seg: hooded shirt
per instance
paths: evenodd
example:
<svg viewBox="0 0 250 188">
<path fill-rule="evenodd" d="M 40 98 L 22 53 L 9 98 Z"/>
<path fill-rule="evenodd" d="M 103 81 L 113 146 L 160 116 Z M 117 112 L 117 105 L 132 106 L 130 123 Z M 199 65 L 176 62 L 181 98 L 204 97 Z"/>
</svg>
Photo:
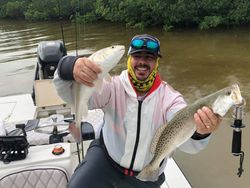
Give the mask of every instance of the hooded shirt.
<svg viewBox="0 0 250 188">
<path fill-rule="evenodd" d="M 110 82 L 103 80 L 101 91 L 95 92 L 90 99 L 88 104 L 89 110 L 99 108 L 104 111 L 104 121 L 102 129 L 103 139 L 109 155 L 116 163 L 123 167 L 136 171 L 141 171 L 145 165 L 149 163 L 153 156 L 150 151 L 150 146 L 157 129 L 162 125 L 170 121 L 178 111 L 186 106 L 186 103 L 180 93 L 172 88 L 168 83 L 157 78 L 151 89 L 142 101 L 137 99 L 139 99 L 130 81 L 127 70 L 125 70 L 118 76 L 113 76 Z M 74 105 L 72 87 L 72 81 L 66 81 L 61 79 L 56 70 L 54 77 L 54 83 L 60 97 L 68 103 Z M 196 153 L 203 149 L 207 144 L 209 140 L 209 137 L 203 139 L 197 140 L 191 138 L 179 147 L 182 151 L 189 153 Z M 160 168 L 160 174 L 163 172 L 166 165 L 167 160 L 166 158 Z"/>
</svg>

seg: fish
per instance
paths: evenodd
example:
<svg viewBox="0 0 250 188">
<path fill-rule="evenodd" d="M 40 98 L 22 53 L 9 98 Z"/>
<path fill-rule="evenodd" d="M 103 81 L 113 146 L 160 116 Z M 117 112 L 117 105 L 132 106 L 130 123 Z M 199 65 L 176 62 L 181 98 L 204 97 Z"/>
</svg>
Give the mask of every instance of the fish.
<svg viewBox="0 0 250 188">
<path fill-rule="evenodd" d="M 98 73 L 98 78 L 92 83 L 94 83 L 94 87 L 90 87 L 80 83 L 76 82 L 73 83 L 74 100 L 75 118 L 75 124 L 77 128 L 81 128 L 81 124 L 82 118 L 87 117 L 88 113 L 88 102 L 90 98 L 94 91 L 100 91 L 102 84 L 104 78 L 109 78 L 109 76 L 108 72 L 118 64 L 125 52 L 125 46 L 121 45 L 114 45 L 99 50 L 94 53 L 90 56 L 88 58 L 94 62 L 99 65 L 102 71 L 99 75 Z"/>
<path fill-rule="evenodd" d="M 193 117 L 197 110 L 205 106 L 211 108 L 215 114 L 221 117 L 225 116 L 225 115 L 232 106 L 242 104 L 245 99 L 241 96 L 241 92 L 237 83 L 213 93 L 202 98 L 198 99 L 193 103 L 189 105 L 177 112 L 175 116 L 167 123 L 158 128 L 152 140 L 151 145 L 151 152 L 153 155 L 152 159 L 142 170 L 136 177 L 138 179 L 142 181 L 157 181 L 159 174 L 159 168 L 162 161 L 167 157 L 171 157 L 176 148 L 183 144 L 185 142 L 193 135 L 196 130 L 196 127 L 194 123 Z"/>
</svg>

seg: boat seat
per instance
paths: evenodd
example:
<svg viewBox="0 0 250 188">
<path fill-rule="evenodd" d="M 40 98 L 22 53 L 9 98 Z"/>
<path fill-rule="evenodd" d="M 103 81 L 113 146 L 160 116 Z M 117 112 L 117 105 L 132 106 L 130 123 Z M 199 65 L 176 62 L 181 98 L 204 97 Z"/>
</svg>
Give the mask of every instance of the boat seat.
<svg viewBox="0 0 250 188">
<path fill-rule="evenodd" d="M 3 177 L 0 178 L 0 188 L 66 188 L 66 186 L 68 182 L 68 177 L 67 173 L 64 169 L 57 167 L 46 167 L 36 166 L 38 167 L 34 167 L 11 172 Z"/>
<path fill-rule="evenodd" d="M 66 188 L 68 181 L 73 173 L 73 171 L 78 164 L 77 155 L 74 153 L 75 149 L 68 143 L 62 143 L 58 144 L 53 144 L 37 146 L 30 147 L 28 154 L 25 159 L 12 161 L 8 163 L 4 163 L 0 161 L 0 188 Z M 54 154 L 53 151 L 60 146 L 63 150 L 63 153 Z"/>
</svg>

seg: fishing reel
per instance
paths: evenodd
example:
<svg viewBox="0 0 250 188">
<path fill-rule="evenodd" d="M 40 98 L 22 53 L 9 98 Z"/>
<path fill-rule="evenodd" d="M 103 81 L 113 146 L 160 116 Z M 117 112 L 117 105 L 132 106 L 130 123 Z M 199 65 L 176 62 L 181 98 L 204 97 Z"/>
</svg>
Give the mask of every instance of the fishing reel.
<svg viewBox="0 0 250 188">
<path fill-rule="evenodd" d="M 245 104 L 246 106 L 246 101 L 244 100 L 241 104 L 237 105 L 234 106 L 234 110 L 233 114 L 234 122 L 231 126 L 233 129 L 232 147 L 232 151 L 231 151 L 234 156 L 240 156 L 240 164 L 238 170 L 238 174 L 237 172 L 238 177 L 240 177 L 244 171 L 243 168 L 244 153 L 241 149 L 241 146 L 242 128 L 246 127 L 245 126 L 242 122 L 244 114 L 245 116 L 244 110 Z"/>
</svg>

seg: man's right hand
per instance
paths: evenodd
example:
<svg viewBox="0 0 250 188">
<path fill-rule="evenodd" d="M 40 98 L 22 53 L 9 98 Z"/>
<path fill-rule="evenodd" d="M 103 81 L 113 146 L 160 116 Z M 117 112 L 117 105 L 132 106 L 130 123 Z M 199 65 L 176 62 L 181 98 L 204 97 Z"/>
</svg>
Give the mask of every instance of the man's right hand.
<svg viewBox="0 0 250 188">
<path fill-rule="evenodd" d="M 93 82 L 98 78 L 98 74 L 102 71 L 99 65 L 98 65 L 89 59 L 85 57 L 82 57 L 77 59 L 74 65 L 73 72 L 73 76 L 75 80 L 76 81 L 85 85 L 90 86 L 88 87 L 92 87 L 94 86 Z"/>
</svg>

